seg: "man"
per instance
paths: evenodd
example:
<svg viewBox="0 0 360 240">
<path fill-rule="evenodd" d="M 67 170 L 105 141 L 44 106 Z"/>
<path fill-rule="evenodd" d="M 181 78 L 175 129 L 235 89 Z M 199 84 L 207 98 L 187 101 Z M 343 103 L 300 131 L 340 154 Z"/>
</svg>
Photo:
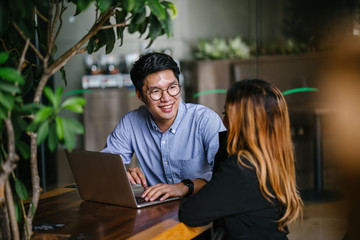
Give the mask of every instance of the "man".
<svg viewBox="0 0 360 240">
<path fill-rule="evenodd" d="M 146 105 L 126 114 L 108 137 L 106 147 L 101 151 L 120 154 L 126 164 L 130 163 L 133 152 L 137 157 L 141 168 L 128 168 L 128 178 L 132 184 L 140 184 L 146 189 L 143 196 L 147 201 L 152 201 L 160 197 L 161 201 L 169 197 L 190 195 L 196 192 L 211 179 L 214 157 L 219 147 L 218 132 L 226 130 L 220 118 L 215 112 L 204 106 L 193 104 L 185 104 L 180 98 L 179 69 L 176 63 L 169 55 L 160 53 L 150 53 L 141 56 L 135 63 L 130 73 L 131 79 L 136 89 L 136 96 Z"/>
</svg>

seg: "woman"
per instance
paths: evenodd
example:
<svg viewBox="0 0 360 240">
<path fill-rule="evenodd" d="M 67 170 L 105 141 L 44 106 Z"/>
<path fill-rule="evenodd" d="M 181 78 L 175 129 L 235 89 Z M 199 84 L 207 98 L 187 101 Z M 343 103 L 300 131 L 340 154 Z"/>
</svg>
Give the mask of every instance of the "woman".
<svg viewBox="0 0 360 240">
<path fill-rule="evenodd" d="M 217 163 L 216 169 L 210 182 L 194 196 L 183 200 L 179 210 L 179 220 L 190 226 L 202 226 L 214 221 L 214 230 L 224 229 L 224 239 L 287 239 L 288 229 L 286 225 L 302 215 L 302 202 L 296 187 L 293 148 L 291 139 L 289 119 L 286 102 L 278 88 L 266 81 L 254 79 L 235 82 L 228 92 L 226 98 L 224 122 L 228 130 L 226 145 L 228 156 Z"/>
</svg>

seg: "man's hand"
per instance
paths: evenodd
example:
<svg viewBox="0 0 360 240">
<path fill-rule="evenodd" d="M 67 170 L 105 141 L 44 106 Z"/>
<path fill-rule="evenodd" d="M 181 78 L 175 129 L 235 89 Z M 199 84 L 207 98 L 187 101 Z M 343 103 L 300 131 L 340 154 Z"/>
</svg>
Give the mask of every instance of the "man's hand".
<svg viewBox="0 0 360 240">
<path fill-rule="evenodd" d="M 172 184 L 163 184 L 161 183 L 150 187 L 145 190 L 142 196 L 147 201 L 153 201 L 155 200 L 161 196 L 160 200 L 162 201 L 170 197 L 178 197 L 186 195 L 188 191 L 188 187 L 183 184 L 184 183 Z"/>
<path fill-rule="evenodd" d="M 127 171 L 128 178 L 132 185 L 139 184 L 141 184 L 145 189 L 149 186 L 147 186 L 147 182 L 145 177 L 143 173 L 140 169 L 141 168 L 136 167 L 134 168 L 129 168 Z"/>
</svg>

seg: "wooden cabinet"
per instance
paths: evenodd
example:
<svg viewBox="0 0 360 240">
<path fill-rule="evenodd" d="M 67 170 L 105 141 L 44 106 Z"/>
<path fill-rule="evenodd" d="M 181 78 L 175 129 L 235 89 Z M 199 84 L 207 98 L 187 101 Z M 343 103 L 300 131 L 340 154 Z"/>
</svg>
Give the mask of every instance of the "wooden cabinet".
<svg viewBox="0 0 360 240">
<path fill-rule="evenodd" d="M 143 103 L 135 96 L 133 88 L 106 88 L 102 89 L 91 89 L 91 93 L 84 93 L 84 97 L 87 102 L 85 106 L 84 117 L 85 134 L 84 145 L 85 150 L 101 151 L 105 145 L 107 137 L 110 134 L 124 114 L 139 107 Z"/>
<path fill-rule="evenodd" d="M 192 102 L 202 104 L 211 108 L 219 114 L 223 112 L 226 94 L 222 93 L 212 93 L 195 97 L 194 95 L 202 92 L 217 89 L 228 89 L 233 81 L 239 81 L 248 78 L 260 78 L 272 82 L 282 91 L 295 88 L 308 87 L 317 87 L 317 76 L 321 67 L 321 63 L 323 56 L 315 54 L 298 54 L 300 55 L 278 56 L 264 56 L 257 59 L 254 58 L 241 60 L 237 59 L 229 60 L 189 60 L 181 62 L 181 69 L 184 76 L 186 99 L 187 102 Z M 297 104 L 307 100 L 302 96 L 294 94 L 287 97 L 290 104 Z"/>
</svg>

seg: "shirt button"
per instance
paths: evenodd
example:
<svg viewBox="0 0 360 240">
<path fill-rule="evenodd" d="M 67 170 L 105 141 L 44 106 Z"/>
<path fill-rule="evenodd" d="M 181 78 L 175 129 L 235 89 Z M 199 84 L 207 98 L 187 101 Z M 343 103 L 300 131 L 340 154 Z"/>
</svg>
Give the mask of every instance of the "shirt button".
<svg viewBox="0 0 360 240">
<path fill-rule="evenodd" d="M 171 132 L 174 134 L 176 131 L 172 129 L 171 128 Z"/>
<path fill-rule="evenodd" d="M 164 164 L 167 165 L 169 163 L 166 161 L 164 161 Z"/>
<path fill-rule="evenodd" d="M 172 179 L 168 179 L 169 182 L 172 182 Z"/>
<path fill-rule="evenodd" d="M 162 145 L 165 145 L 165 141 L 162 141 Z"/>
</svg>

